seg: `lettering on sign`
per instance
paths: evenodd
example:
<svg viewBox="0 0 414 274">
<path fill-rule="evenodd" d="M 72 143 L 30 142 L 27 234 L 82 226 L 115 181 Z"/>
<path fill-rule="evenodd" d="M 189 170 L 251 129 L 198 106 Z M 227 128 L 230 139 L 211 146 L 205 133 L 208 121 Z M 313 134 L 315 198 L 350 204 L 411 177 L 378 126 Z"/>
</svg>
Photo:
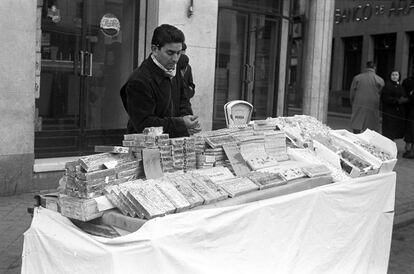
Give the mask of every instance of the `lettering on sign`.
<svg viewBox="0 0 414 274">
<path fill-rule="evenodd" d="M 110 37 L 114 37 L 118 35 L 120 31 L 120 23 L 119 19 L 112 14 L 108 13 L 109 14 L 106 14 L 101 18 L 100 25 L 101 30 L 105 35 Z"/>
<path fill-rule="evenodd" d="M 358 22 L 370 20 L 373 17 L 386 16 L 390 17 L 395 16 L 406 16 L 411 14 L 409 13 L 414 13 L 414 0 L 395 0 L 391 1 L 364 1 L 364 3 L 357 5 L 353 7 L 345 8 L 336 8 L 334 16 L 335 24 L 347 23 L 352 22 Z M 384 4 L 380 4 L 377 2 L 384 2 Z"/>
</svg>

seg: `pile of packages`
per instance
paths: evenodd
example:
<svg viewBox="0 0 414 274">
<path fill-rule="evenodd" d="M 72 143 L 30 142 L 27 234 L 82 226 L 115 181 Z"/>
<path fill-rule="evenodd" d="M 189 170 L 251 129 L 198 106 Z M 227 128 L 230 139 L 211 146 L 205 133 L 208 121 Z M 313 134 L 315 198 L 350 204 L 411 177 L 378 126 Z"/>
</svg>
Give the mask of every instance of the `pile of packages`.
<svg viewBox="0 0 414 274">
<path fill-rule="evenodd" d="M 304 115 L 296 115 L 291 117 L 281 117 L 268 119 L 285 132 L 287 138 L 297 147 L 308 148 L 313 151 L 316 157 L 331 166 L 343 171 L 349 176 L 354 178 L 384 172 L 392 171 L 396 163 L 397 150 L 396 145 L 393 141 L 375 132 L 368 129 L 364 132 L 360 134 L 353 134 L 345 130 L 333 130 L 320 122 L 316 118 Z"/>
<path fill-rule="evenodd" d="M 392 171 L 396 161 L 396 146 L 392 141 L 374 132 L 368 130 L 362 134 L 356 135 L 344 130 L 333 130 L 312 117 L 301 115 L 290 117 L 281 117 L 255 121 L 243 127 L 224 129 L 202 132 L 190 137 L 178 138 L 171 138 L 158 127 L 145 129 L 143 133 L 125 135 L 122 147 L 97 146 L 96 151 L 101 153 L 83 157 L 66 165 L 66 195 L 83 199 L 105 195 L 123 214 L 147 219 L 171 213 L 184 211 L 197 206 L 235 197 L 250 192 L 284 185 L 302 179 L 329 177 L 326 183 L 344 180 L 350 177 L 357 177 Z"/>
<path fill-rule="evenodd" d="M 157 179 L 144 180 L 140 179 L 106 187 L 104 191 L 106 196 L 123 214 L 128 216 L 149 219 L 156 217 L 187 210 L 197 206 L 208 204 L 235 197 L 255 191 L 277 186 L 284 185 L 294 180 L 301 178 L 311 178 L 317 176 L 323 177 L 327 183 L 331 183 L 330 170 L 323 166 L 310 164 L 301 168 L 295 167 L 285 167 L 272 170 L 254 171 L 244 176 L 236 176 L 228 169 L 224 167 L 214 167 L 210 169 L 195 170 L 187 173 L 179 172 L 171 173 Z M 319 173 L 315 173 L 308 175 L 301 170 L 318 170 Z"/>
<path fill-rule="evenodd" d="M 133 180 L 140 177 L 144 177 L 142 162 L 129 154 L 121 153 L 110 153 L 106 152 L 83 157 L 82 157 L 77 161 L 66 163 L 65 170 L 65 175 L 66 181 L 65 192 L 68 196 L 82 198 L 91 198 L 101 196 L 104 188 L 108 185 L 121 183 L 129 180 Z"/>
</svg>

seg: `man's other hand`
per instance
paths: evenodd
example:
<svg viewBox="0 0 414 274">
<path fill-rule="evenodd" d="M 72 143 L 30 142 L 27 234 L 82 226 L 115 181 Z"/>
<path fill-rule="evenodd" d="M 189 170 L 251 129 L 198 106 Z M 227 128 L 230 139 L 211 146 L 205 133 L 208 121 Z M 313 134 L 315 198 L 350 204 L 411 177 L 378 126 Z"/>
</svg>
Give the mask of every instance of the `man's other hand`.
<svg viewBox="0 0 414 274">
<path fill-rule="evenodd" d="M 198 125 L 199 127 L 198 116 L 194 115 L 187 115 L 183 117 L 184 122 L 187 129 L 192 129 L 197 127 Z"/>
<path fill-rule="evenodd" d="M 194 115 L 188 115 L 183 117 L 184 122 L 187 128 L 189 134 L 192 135 L 201 131 L 201 126 L 198 120 L 198 116 Z"/>
</svg>

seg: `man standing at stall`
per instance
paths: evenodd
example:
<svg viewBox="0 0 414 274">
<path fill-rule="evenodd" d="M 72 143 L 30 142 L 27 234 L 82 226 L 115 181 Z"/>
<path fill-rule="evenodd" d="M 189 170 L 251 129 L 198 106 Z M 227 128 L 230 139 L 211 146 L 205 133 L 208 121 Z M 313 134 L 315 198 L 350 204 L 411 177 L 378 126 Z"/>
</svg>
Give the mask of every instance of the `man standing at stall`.
<svg viewBox="0 0 414 274">
<path fill-rule="evenodd" d="M 368 128 L 379 132 L 379 113 L 380 95 L 381 91 L 384 86 L 384 80 L 375 73 L 376 66 L 372 61 L 368 61 L 366 65 L 365 71 L 355 76 L 353 79 L 350 90 L 350 99 L 352 107 L 351 127 L 355 133 L 359 133 Z"/>
<path fill-rule="evenodd" d="M 176 66 L 181 54 L 182 48 L 185 38 L 182 31 L 171 25 L 163 24 L 155 29 L 152 37 L 151 54 L 131 75 L 126 83 L 121 89 L 120 93 L 123 104 L 129 116 L 127 129 L 128 133 L 142 132 L 144 128 L 162 126 L 165 132 L 172 137 L 188 136 L 201 130 L 197 115 L 193 115 L 189 98 L 184 89 L 183 80 L 179 72 L 176 74 Z"/>
</svg>

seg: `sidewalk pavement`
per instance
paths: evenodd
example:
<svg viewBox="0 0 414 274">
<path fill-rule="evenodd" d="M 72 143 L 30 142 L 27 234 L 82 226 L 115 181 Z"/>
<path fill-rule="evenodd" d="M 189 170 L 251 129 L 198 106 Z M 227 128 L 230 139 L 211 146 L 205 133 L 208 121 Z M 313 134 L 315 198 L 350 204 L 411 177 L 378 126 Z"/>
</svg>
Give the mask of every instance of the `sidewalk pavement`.
<svg viewBox="0 0 414 274">
<path fill-rule="evenodd" d="M 15 274 L 20 273 L 21 265 L 21 255 L 23 243 L 23 233 L 30 227 L 31 217 L 27 212 L 27 208 L 33 206 L 35 202 L 34 197 L 35 193 L 25 193 L 7 197 L 0 197 L 0 274 Z M 414 159 L 404 159 L 401 156 L 404 151 L 404 142 L 401 140 L 397 140 L 398 154 L 398 161 L 395 168 L 397 175 L 395 206 L 394 228 L 410 225 L 414 220 Z"/>
</svg>

